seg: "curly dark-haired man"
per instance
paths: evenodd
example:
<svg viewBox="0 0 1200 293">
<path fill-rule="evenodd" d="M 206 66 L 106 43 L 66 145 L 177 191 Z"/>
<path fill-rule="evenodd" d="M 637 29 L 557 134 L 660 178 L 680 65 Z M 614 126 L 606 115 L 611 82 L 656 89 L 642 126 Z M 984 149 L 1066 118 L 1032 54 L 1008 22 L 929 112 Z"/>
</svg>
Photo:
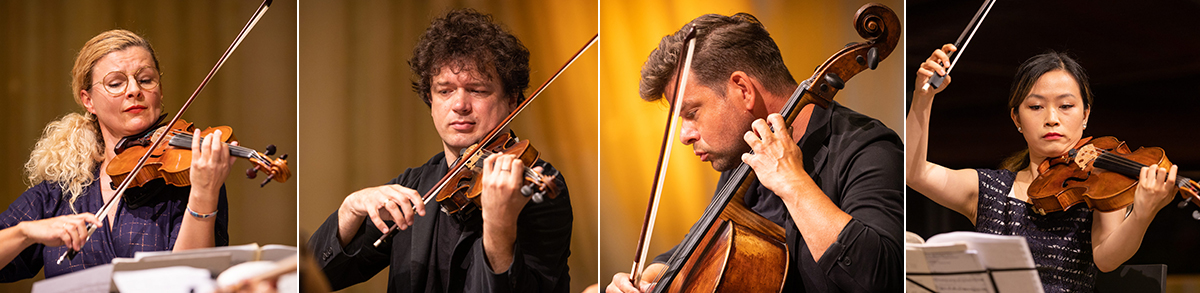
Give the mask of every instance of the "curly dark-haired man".
<svg viewBox="0 0 1200 293">
<path fill-rule="evenodd" d="M 695 26 L 697 36 L 690 77 L 684 81 L 687 91 L 677 102 L 681 103 L 680 136 L 683 144 L 692 145 L 699 160 L 711 162 L 713 168 L 722 172 L 722 184 L 740 163 L 747 163 L 755 172 L 758 178 L 749 185 L 743 199 L 746 206 L 786 230 L 787 266 L 782 292 L 898 292 L 902 283 L 902 212 L 903 178 L 902 143 L 898 135 L 877 120 L 855 112 L 835 102 L 824 108 L 809 105 L 797 116 L 793 131 L 773 131 L 769 129 L 789 129 L 779 112 L 799 86 L 785 66 L 779 49 L 762 24 L 752 15 L 741 13 L 731 16 L 711 14 L 698 17 L 678 32 L 664 37 L 643 66 L 640 92 L 645 101 L 658 101 L 676 90 L 674 72 L 688 26 Z M 636 286 L 627 273 L 615 274 L 607 292 L 638 292 L 648 289 L 666 267 L 669 252 L 659 256 L 643 272 Z"/>
<path fill-rule="evenodd" d="M 415 75 L 413 88 L 430 108 L 432 118 L 445 150 L 420 167 L 410 168 L 386 185 L 362 189 L 347 196 L 342 204 L 313 235 L 308 243 L 335 290 L 366 281 L 389 265 L 389 292 L 566 292 L 569 284 L 567 261 L 572 221 L 569 195 L 561 175 L 555 179 L 560 190 L 557 197 L 535 205 L 519 191 L 523 181 L 521 160 L 511 155 L 494 155 L 486 158 L 479 183 L 483 185 L 479 209 L 448 214 L 440 211 L 437 200 L 425 204 L 421 199 L 448 171 L 463 149 L 479 141 L 502 121 L 525 97 L 523 93 L 529 82 L 529 52 L 520 41 L 487 16 L 470 9 L 452 11 L 433 21 L 419 41 L 409 62 Z M 400 231 L 377 248 L 372 243 L 391 228 L 390 221 L 397 223 Z M 539 159 L 534 170 L 556 173 L 551 165 Z"/>
</svg>

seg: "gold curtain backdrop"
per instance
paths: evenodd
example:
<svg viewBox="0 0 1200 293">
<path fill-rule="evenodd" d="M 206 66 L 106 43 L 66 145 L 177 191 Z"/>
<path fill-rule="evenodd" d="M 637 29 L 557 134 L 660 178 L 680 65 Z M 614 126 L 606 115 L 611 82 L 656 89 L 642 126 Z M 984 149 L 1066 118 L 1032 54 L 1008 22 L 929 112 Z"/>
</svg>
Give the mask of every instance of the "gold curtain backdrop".
<svg viewBox="0 0 1200 293">
<path fill-rule="evenodd" d="M 411 1 L 303 1 L 300 10 L 300 122 L 306 180 L 300 182 L 301 237 L 303 242 L 340 204 L 346 195 L 360 189 L 380 185 L 404 172 L 406 168 L 419 166 L 442 150 L 441 141 L 432 125 L 429 109 L 411 89 L 411 72 L 406 62 L 411 57 L 413 47 L 432 19 L 451 9 L 469 7 L 494 16 L 496 20 L 511 30 L 531 51 L 531 81 L 528 95 L 556 71 L 597 32 L 597 7 L 595 1 L 443 1 L 435 3 L 415 3 Z M 570 188 L 574 218 L 570 260 L 571 290 L 577 292 L 596 281 L 597 230 L 597 96 L 598 48 L 594 46 L 565 72 L 511 124 L 521 138 L 530 140 L 543 156 L 564 174 Z M 368 282 L 348 288 L 343 292 L 379 292 L 386 289 L 387 269 Z"/>
<path fill-rule="evenodd" d="M 241 29 L 260 3 L 255 1 L 4 1 L 0 6 L 0 86 L 4 105 L 0 112 L 0 185 L 0 204 L 9 205 L 26 190 L 22 167 L 46 124 L 70 112 L 85 112 L 73 101 L 70 72 L 76 55 L 87 40 L 103 31 L 121 28 L 140 34 L 153 44 L 162 67 L 165 111 L 175 114 Z M 290 165 L 294 174 L 298 173 L 296 127 L 296 2 L 276 0 L 270 9 L 183 116 L 200 127 L 230 125 L 243 145 L 260 150 L 269 144 L 276 144 L 280 153 L 291 153 Z M 241 172 L 251 166 L 246 160 L 238 160 L 225 181 L 228 195 L 231 244 L 251 243 L 296 245 L 296 180 L 258 187 L 259 180 L 246 180 Z M 0 285 L 0 292 L 28 292 L 33 281 L 43 279 L 40 275 L 34 279 Z"/>
<path fill-rule="evenodd" d="M 668 108 L 665 103 L 649 103 L 641 100 L 637 92 L 641 66 L 663 36 L 674 33 L 690 20 L 707 13 L 729 15 L 741 12 L 751 13 L 763 23 L 781 49 L 784 60 L 797 82 L 807 79 L 815 68 L 848 43 L 862 41 L 851 25 L 855 13 L 866 1 L 662 1 L 602 0 L 601 5 L 601 28 L 603 36 L 600 115 L 601 119 L 601 163 L 600 173 L 601 195 L 601 280 L 607 285 L 614 273 L 630 271 L 651 187 Z M 654 235 L 648 252 L 650 259 L 679 243 L 710 201 L 719 175 L 708 163 L 700 162 L 693 154 L 691 147 L 680 144 L 676 135 Z M 876 70 L 864 72 L 847 81 L 846 88 L 835 99 L 850 108 L 879 120 L 902 135 L 904 122 L 903 48 L 897 48 Z M 880 1 L 896 12 L 903 22 L 903 1 Z"/>
</svg>

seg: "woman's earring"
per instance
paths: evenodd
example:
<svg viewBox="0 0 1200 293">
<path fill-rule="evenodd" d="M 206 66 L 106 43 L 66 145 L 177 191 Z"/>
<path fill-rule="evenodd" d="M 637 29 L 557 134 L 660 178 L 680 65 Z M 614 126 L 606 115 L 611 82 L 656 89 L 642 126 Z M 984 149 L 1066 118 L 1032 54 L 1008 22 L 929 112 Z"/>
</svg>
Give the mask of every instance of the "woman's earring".
<svg viewBox="0 0 1200 293">
<path fill-rule="evenodd" d="M 1017 129 L 1019 133 L 1023 133 L 1022 130 L 1022 128 L 1021 127 L 1017 127 Z"/>
<path fill-rule="evenodd" d="M 1085 130 L 1087 127 L 1087 123 L 1083 123 L 1082 126 Z"/>
</svg>

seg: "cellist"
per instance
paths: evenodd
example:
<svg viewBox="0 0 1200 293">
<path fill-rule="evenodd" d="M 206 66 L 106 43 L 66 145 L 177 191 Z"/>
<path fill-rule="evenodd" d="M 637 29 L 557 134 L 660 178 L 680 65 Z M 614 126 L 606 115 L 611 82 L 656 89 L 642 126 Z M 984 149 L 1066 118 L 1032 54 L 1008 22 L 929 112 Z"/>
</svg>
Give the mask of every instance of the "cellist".
<svg viewBox="0 0 1200 293">
<path fill-rule="evenodd" d="M 408 62 L 414 75 L 413 88 L 430 109 L 431 120 L 440 137 L 444 152 L 434 154 L 424 165 L 408 169 L 387 184 L 363 189 L 350 194 L 307 241 L 318 263 L 335 291 L 366 281 L 388 266 L 388 292 L 567 292 L 569 283 L 567 262 L 573 220 L 569 194 L 562 176 L 557 176 L 558 196 L 536 205 L 521 193 L 523 162 L 511 154 L 490 155 L 483 161 L 479 210 L 452 215 L 439 211 L 438 201 L 423 202 L 422 197 L 447 174 L 462 150 L 480 141 L 524 100 L 529 81 L 529 52 L 519 39 L 487 15 L 471 9 L 452 10 L 433 20 L 418 42 Z M 373 243 L 392 227 L 384 221 L 395 221 L 400 231 L 377 247 Z M 556 172 L 551 164 L 539 160 L 533 169 L 544 174 Z"/>
<path fill-rule="evenodd" d="M 673 96 L 677 57 L 684 47 L 682 41 L 690 25 L 696 28 L 696 49 L 684 96 L 668 103 L 681 103 L 681 142 L 692 147 L 700 160 L 710 162 L 715 170 L 722 171 L 722 183 L 730 170 L 745 162 L 757 173 L 758 180 L 744 196 L 745 205 L 761 215 L 786 229 L 789 261 L 783 292 L 891 292 L 900 290 L 902 272 L 903 176 L 901 137 L 877 120 L 858 113 L 835 102 L 828 109 L 810 105 L 800 113 L 794 131 L 774 131 L 769 129 L 790 129 L 778 113 L 799 85 L 785 66 L 779 49 L 763 25 L 752 14 L 741 13 L 731 16 L 709 14 L 698 17 L 673 34 L 664 37 L 643 66 L 639 96 L 650 102 Z M 615 274 L 606 292 L 644 292 L 665 268 L 665 263 L 671 251 L 658 256 L 643 272 L 636 285 L 626 273 Z M 802 135 L 798 141 L 793 139 L 793 133 Z"/>
</svg>

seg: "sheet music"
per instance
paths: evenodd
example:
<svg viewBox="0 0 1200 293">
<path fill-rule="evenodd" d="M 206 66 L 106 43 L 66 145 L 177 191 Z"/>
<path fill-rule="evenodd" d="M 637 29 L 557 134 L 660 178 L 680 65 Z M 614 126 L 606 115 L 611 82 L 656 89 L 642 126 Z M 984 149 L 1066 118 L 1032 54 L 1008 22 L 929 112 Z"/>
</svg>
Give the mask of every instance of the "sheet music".
<svg viewBox="0 0 1200 293">
<path fill-rule="evenodd" d="M 216 284 L 210 277 L 209 270 L 184 266 L 174 266 L 170 267 L 130 271 L 121 271 L 112 273 L 112 280 L 121 293 L 158 292 L 168 293 L 173 292 L 183 293 L 200 292 L 213 292 L 216 288 Z"/>
<path fill-rule="evenodd" d="M 927 291 L 911 281 L 916 281 L 922 286 L 933 288 L 939 292 L 995 292 L 998 288 L 1000 293 L 1017 292 L 1043 292 L 1027 243 L 1022 236 L 1007 236 L 970 232 L 952 232 L 933 236 L 922 244 L 919 240 L 906 240 L 906 250 L 909 284 L 910 292 L 923 292 Z"/>
<path fill-rule="evenodd" d="M 117 292 L 117 275 L 126 275 L 126 286 L 138 286 L 155 282 L 162 282 L 192 286 L 196 288 L 196 292 L 206 292 L 212 290 L 200 290 L 198 277 L 202 271 L 205 280 L 216 283 L 211 279 L 235 264 L 257 260 L 276 261 L 297 255 L 298 251 L 296 247 L 281 245 L 270 245 L 260 246 L 255 243 L 242 245 L 196 249 L 178 252 L 166 251 L 136 252 L 132 258 L 114 258 L 112 263 L 36 282 L 32 291 L 39 293 L 64 293 Z M 129 281 L 129 280 L 146 278 L 146 281 Z M 141 272 L 137 274 L 123 274 L 126 272 Z M 148 279 L 144 276 L 159 276 Z M 175 288 L 173 287 L 150 287 L 154 288 Z M 121 292 L 128 292 L 125 288 L 121 288 Z M 147 292 L 169 292 L 159 290 Z"/>
</svg>

